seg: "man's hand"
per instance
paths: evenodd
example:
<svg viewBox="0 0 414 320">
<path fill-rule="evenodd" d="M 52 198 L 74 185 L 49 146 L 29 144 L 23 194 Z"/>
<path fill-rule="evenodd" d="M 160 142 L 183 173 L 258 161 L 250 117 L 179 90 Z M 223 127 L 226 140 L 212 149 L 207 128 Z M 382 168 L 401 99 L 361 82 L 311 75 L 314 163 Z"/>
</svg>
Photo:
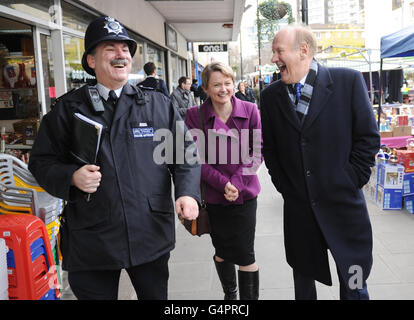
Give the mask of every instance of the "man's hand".
<svg viewBox="0 0 414 320">
<path fill-rule="evenodd" d="M 225 188 L 225 193 L 224 195 L 225 199 L 231 202 L 235 201 L 239 197 L 239 193 L 237 188 L 229 181 L 226 185 Z"/>
<path fill-rule="evenodd" d="M 100 184 L 101 178 L 101 174 L 99 171 L 100 167 L 95 165 L 85 165 L 75 171 L 72 177 L 72 184 L 82 191 L 88 193 L 92 193 L 96 192 Z"/>
<path fill-rule="evenodd" d="M 194 220 L 198 217 L 199 211 L 198 205 L 196 200 L 193 198 L 189 196 L 180 196 L 175 202 L 175 207 L 177 214 L 187 220 Z"/>
</svg>

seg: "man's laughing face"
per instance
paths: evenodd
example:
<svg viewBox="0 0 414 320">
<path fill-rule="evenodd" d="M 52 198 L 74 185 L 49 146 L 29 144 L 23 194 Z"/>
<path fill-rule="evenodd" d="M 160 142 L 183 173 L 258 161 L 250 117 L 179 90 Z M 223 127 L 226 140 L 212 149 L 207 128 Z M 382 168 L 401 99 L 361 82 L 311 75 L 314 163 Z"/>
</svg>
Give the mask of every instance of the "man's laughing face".
<svg viewBox="0 0 414 320">
<path fill-rule="evenodd" d="M 300 47 L 295 47 L 295 33 L 291 30 L 282 29 L 275 37 L 272 44 L 272 49 L 273 53 L 271 61 L 276 64 L 280 71 L 281 79 L 285 84 L 291 84 L 299 82 L 302 78 L 307 72 L 306 67 L 306 63 L 303 58 Z"/>
<path fill-rule="evenodd" d="M 89 54 L 87 58 L 88 64 L 95 72 L 98 82 L 110 89 L 117 89 L 123 86 L 128 81 L 128 77 L 131 70 L 132 62 L 132 58 L 127 43 L 120 41 L 104 41 L 95 48 L 95 55 Z"/>
</svg>

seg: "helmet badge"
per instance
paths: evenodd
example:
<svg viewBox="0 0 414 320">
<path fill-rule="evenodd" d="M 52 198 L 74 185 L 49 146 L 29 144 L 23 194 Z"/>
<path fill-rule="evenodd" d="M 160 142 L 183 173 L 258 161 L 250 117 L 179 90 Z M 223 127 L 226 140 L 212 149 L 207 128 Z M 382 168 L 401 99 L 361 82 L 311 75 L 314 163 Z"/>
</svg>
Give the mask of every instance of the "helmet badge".
<svg viewBox="0 0 414 320">
<path fill-rule="evenodd" d="M 111 17 L 106 17 L 105 20 L 106 20 L 104 28 L 108 29 L 108 33 L 114 33 L 117 35 L 122 32 L 123 27 L 121 25 L 118 21 L 115 21 L 115 19 Z"/>
</svg>

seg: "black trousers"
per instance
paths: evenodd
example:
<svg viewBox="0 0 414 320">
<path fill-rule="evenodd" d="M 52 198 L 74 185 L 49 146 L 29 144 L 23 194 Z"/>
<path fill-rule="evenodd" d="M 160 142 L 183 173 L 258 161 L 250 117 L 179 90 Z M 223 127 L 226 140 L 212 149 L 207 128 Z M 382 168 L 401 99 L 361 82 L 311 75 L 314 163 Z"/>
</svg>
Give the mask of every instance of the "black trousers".
<svg viewBox="0 0 414 320">
<path fill-rule="evenodd" d="M 294 280 L 295 296 L 295 300 L 317 300 L 317 295 L 315 283 L 315 280 L 301 274 L 294 270 L 293 271 Z M 342 277 L 337 270 L 340 286 L 340 300 L 369 300 L 369 295 L 367 289 L 367 285 L 365 281 L 362 288 L 363 289 L 357 289 L 351 290 L 347 284 L 343 281 Z"/>
<path fill-rule="evenodd" d="M 95 270 L 89 271 L 68 272 L 68 278 L 69 284 L 74 294 L 78 300 L 116 300 L 118 296 L 119 281 L 121 270 Z M 142 265 L 132 267 L 126 269 L 137 295 L 139 300 L 167 300 L 168 294 L 168 280 L 169 276 L 168 263 L 170 252 L 153 261 Z"/>
</svg>

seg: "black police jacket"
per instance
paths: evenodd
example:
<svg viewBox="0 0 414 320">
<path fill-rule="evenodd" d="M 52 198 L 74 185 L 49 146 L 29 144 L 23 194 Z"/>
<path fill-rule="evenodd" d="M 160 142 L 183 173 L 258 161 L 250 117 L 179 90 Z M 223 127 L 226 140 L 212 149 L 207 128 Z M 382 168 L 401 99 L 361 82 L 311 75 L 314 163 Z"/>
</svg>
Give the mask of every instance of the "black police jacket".
<svg viewBox="0 0 414 320">
<path fill-rule="evenodd" d="M 116 107 L 111 125 L 106 124 L 97 158 L 102 176 L 100 185 L 88 203 L 83 192 L 71 185 L 72 174 L 81 166 L 75 162 L 70 154 L 73 113 L 78 112 L 98 122 L 105 124 L 103 115 L 96 114 L 88 101 L 88 90 L 85 86 L 63 97 L 50 112 L 43 117 L 38 136 L 33 147 L 29 164 L 29 168 L 41 186 L 54 196 L 67 200 L 63 215 L 64 219 L 61 228 L 61 247 L 63 258 L 63 268 L 68 271 L 114 269 L 126 268 L 149 262 L 172 250 L 175 244 L 175 222 L 174 207 L 172 199 L 171 177 L 174 181 L 175 198 L 186 195 L 200 201 L 200 164 L 188 164 L 183 154 L 176 153 L 174 148 L 174 160 L 172 164 L 155 162 L 152 154 L 161 142 L 154 141 L 150 134 L 160 129 L 171 133 L 172 140 L 175 144 L 177 134 L 182 135 L 186 127 L 175 125 L 181 118 L 164 95 L 153 91 L 143 91 L 126 83 Z M 191 147 L 196 150 L 191 139 L 187 139 L 182 149 Z"/>
</svg>

